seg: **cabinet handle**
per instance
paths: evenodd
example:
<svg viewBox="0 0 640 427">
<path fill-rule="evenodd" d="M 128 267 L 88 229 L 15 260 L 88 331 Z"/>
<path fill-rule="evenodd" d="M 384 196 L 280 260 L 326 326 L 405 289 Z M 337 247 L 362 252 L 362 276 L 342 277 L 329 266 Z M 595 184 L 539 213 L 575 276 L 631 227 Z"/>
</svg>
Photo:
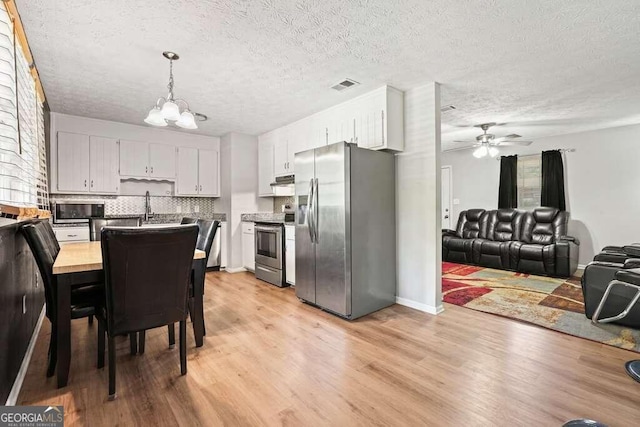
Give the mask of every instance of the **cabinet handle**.
<svg viewBox="0 0 640 427">
<path fill-rule="evenodd" d="M 86 189 L 87 185 L 87 181 L 85 178 L 84 182 L 84 186 Z"/>
<path fill-rule="evenodd" d="M 94 185 L 93 180 L 91 180 L 90 186 L 92 189 Z"/>
<path fill-rule="evenodd" d="M 202 191 L 202 186 L 201 184 L 199 190 Z"/>
<path fill-rule="evenodd" d="M 145 167 L 145 173 L 148 173 L 148 167 Z"/>
<path fill-rule="evenodd" d="M 384 131 L 385 127 L 384 126 L 384 110 L 382 110 L 381 113 L 381 118 L 382 138 L 382 144 L 384 145 L 385 140 Z"/>
<path fill-rule="evenodd" d="M 76 237 L 79 235 L 75 234 L 69 234 L 68 237 Z"/>
<path fill-rule="evenodd" d="M 196 183 L 195 189 L 196 193 L 198 190 L 198 186 Z"/>
<path fill-rule="evenodd" d="M 153 166 L 152 166 L 150 170 L 151 173 L 153 174 L 154 169 Z"/>
</svg>

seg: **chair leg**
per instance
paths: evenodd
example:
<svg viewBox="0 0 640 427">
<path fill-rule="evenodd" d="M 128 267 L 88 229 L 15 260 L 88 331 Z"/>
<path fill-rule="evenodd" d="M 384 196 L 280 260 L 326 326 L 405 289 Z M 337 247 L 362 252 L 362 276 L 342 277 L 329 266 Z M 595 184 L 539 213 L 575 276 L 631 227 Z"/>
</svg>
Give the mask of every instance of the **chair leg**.
<svg viewBox="0 0 640 427">
<path fill-rule="evenodd" d="M 97 368 L 99 369 L 104 368 L 105 362 L 105 328 L 103 322 L 98 321 L 98 351 Z"/>
<path fill-rule="evenodd" d="M 172 349 L 175 347 L 175 329 L 174 324 L 169 324 L 168 327 L 168 332 L 169 348 Z"/>
<path fill-rule="evenodd" d="M 48 356 L 48 363 L 46 376 L 51 377 L 54 375 L 57 362 L 57 330 L 56 325 L 52 323 L 51 328 L 50 342 Z"/>
<path fill-rule="evenodd" d="M 131 355 L 133 355 L 137 354 L 137 333 L 134 332 L 129 334 L 130 342 L 130 351 Z"/>
<path fill-rule="evenodd" d="M 89 315 L 88 318 L 88 322 L 89 326 L 92 326 L 94 322 L 94 317 L 93 315 Z"/>
<path fill-rule="evenodd" d="M 138 347 L 139 351 L 138 352 L 139 354 L 143 354 L 145 350 L 145 344 L 146 332 L 147 331 L 143 330 L 139 332 L 138 333 L 138 341 L 139 339 Z"/>
<path fill-rule="evenodd" d="M 116 352 L 115 339 L 109 335 L 108 340 L 109 364 L 109 401 L 115 400 L 117 396 L 116 391 Z"/>
<path fill-rule="evenodd" d="M 180 348 L 180 355 L 181 375 L 185 375 L 187 372 L 186 346 L 186 321 L 180 321 L 180 330 L 179 334 Z"/>
</svg>

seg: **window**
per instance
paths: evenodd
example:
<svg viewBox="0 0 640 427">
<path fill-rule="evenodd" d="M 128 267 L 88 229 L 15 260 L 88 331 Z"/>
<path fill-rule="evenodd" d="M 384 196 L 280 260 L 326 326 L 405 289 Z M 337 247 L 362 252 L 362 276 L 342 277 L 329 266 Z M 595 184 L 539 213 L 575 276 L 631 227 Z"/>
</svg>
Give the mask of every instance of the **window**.
<svg viewBox="0 0 640 427">
<path fill-rule="evenodd" d="M 44 116 L 42 108 L 42 101 L 37 94 L 35 84 L 27 60 L 19 43 L 14 44 L 14 35 L 13 24 L 4 4 L 0 3 L 0 202 L 14 205 L 37 206 L 47 210 L 49 205 L 46 170 L 46 153 L 44 137 Z"/>
<path fill-rule="evenodd" d="M 531 155 L 529 156 L 519 156 L 517 162 L 517 181 L 518 209 L 529 210 L 540 206 L 541 196 L 542 170 L 541 155 Z"/>
</svg>

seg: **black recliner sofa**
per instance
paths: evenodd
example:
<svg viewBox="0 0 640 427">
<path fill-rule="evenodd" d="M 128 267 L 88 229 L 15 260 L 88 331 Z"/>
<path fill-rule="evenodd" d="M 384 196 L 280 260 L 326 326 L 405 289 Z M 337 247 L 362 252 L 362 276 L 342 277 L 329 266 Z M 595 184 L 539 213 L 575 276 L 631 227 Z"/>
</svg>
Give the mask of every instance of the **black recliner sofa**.
<svg viewBox="0 0 640 427">
<path fill-rule="evenodd" d="M 472 209 L 461 212 L 459 218 L 456 230 L 443 230 L 442 245 L 443 261 L 469 264 L 534 274 L 558 277 L 570 277 L 576 272 L 578 264 L 579 241 L 567 235 L 569 213 L 553 208 L 538 208 L 532 211 L 522 211 L 515 209 L 502 209 L 486 211 L 482 209 Z"/>
</svg>

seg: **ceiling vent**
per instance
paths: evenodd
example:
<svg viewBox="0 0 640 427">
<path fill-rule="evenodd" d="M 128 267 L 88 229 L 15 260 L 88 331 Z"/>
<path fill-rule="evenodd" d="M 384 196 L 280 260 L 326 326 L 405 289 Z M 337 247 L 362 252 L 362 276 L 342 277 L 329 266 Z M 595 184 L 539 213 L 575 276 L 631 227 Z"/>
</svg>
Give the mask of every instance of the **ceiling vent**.
<svg viewBox="0 0 640 427">
<path fill-rule="evenodd" d="M 331 88 L 338 91 L 342 91 L 356 85 L 359 85 L 360 83 L 356 81 L 349 79 L 344 79 L 346 80 L 340 82 L 333 86 Z"/>
<path fill-rule="evenodd" d="M 453 110 L 454 110 L 457 108 L 453 105 L 447 105 L 440 108 L 441 112 L 445 112 Z"/>
<path fill-rule="evenodd" d="M 507 139 L 511 139 L 520 138 L 523 136 L 516 134 L 512 134 L 508 135 L 502 138 Z"/>
</svg>

